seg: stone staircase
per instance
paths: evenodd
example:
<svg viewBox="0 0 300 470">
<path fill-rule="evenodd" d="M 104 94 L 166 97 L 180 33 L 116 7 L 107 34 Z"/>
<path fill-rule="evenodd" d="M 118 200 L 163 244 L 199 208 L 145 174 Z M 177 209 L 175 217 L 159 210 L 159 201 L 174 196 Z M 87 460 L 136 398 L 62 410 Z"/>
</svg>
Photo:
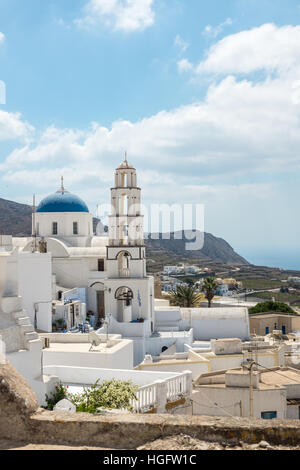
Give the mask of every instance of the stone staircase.
<svg viewBox="0 0 300 470">
<path fill-rule="evenodd" d="M 6 317 L 10 319 L 11 324 L 8 324 L 6 328 L 2 331 L 3 340 L 5 341 L 5 337 L 9 337 L 11 333 L 18 331 L 18 335 L 15 336 L 15 344 L 11 346 L 16 350 L 30 349 L 30 343 L 33 341 L 39 340 L 39 336 L 35 331 L 30 319 L 22 308 L 22 301 L 21 297 L 15 296 L 8 296 L 2 298 L 1 306 L 2 310 Z"/>
</svg>

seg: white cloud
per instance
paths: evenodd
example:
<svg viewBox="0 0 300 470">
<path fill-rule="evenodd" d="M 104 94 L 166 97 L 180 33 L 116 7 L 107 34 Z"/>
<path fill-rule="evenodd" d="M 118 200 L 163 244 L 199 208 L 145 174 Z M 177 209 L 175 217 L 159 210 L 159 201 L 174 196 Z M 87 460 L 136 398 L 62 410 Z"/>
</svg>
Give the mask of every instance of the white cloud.
<svg viewBox="0 0 300 470">
<path fill-rule="evenodd" d="M 129 33 L 137 31 L 142 31 L 154 24 L 155 16 L 153 6 L 154 0 L 89 0 L 85 7 L 86 15 L 82 18 L 76 21 L 79 26 L 88 28 L 97 26 L 100 23 L 115 31 L 122 31 L 126 33 Z"/>
<path fill-rule="evenodd" d="M 233 20 L 231 18 L 227 18 L 225 21 L 214 27 L 210 25 L 207 25 L 203 31 L 202 34 L 210 37 L 215 38 L 220 34 L 222 33 L 225 27 L 233 24 Z"/>
<path fill-rule="evenodd" d="M 20 113 L 10 113 L 0 110 L 0 141 L 6 141 L 21 138 L 26 140 L 29 139 L 34 129 L 29 123 L 23 121 Z"/>
<path fill-rule="evenodd" d="M 4 42 L 6 38 L 4 34 L 5 33 L 0 32 L 0 44 Z"/>
<path fill-rule="evenodd" d="M 179 49 L 181 53 L 183 53 L 188 49 L 189 45 L 189 43 L 182 39 L 180 35 L 176 35 L 175 39 L 174 40 L 174 45 Z"/>
<path fill-rule="evenodd" d="M 300 163 L 299 152 L 300 144 L 299 121 L 299 107 L 293 104 L 291 82 L 287 79 L 269 79 L 264 82 L 256 83 L 247 80 L 239 81 L 231 75 L 220 82 L 209 87 L 205 100 L 169 111 L 164 111 L 136 122 L 115 121 L 110 129 L 95 123 L 89 130 L 83 131 L 69 129 L 61 130 L 49 128 L 34 145 L 28 145 L 14 150 L 7 158 L 2 169 L 7 171 L 28 168 L 32 165 L 60 165 L 62 160 L 67 165 L 95 166 L 100 162 L 104 173 L 111 174 L 112 165 L 117 164 L 125 149 L 136 165 L 144 168 L 145 172 L 154 171 L 159 174 L 173 175 L 171 179 L 177 175 L 183 182 L 198 183 L 201 178 L 231 177 L 235 174 L 241 177 L 252 173 L 268 171 L 281 172 L 290 164 L 299 169 Z"/>
<path fill-rule="evenodd" d="M 207 54 L 207 58 L 200 63 L 197 69 L 198 73 L 242 73 L 247 74 L 259 70 L 265 70 L 269 72 L 276 71 L 285 71 L 299 66 L 300 56 L 300 26 L 288 26 L 278 27 L 273 24 L 263 24 L 265 25 L 225 37 L 220 41 L 211 47 Z"/>
<path fill-rule="evenodd" d="M 184 72 L 188 72 L 194 70 L 194 68 L 193 64 L 186 59 L 183 59 L 177 62 L 178 69 L 180 73 Z"/>
</svg>

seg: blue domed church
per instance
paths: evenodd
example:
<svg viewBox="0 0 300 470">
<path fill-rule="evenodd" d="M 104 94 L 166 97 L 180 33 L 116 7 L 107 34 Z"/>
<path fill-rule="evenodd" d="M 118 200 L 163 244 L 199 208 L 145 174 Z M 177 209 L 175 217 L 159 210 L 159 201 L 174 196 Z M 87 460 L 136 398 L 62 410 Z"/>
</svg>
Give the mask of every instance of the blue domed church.
<svg viewBox="0 0 300 470">
<path fill-rule="evenodd" d="M 37 208 L 35 216 L 35 230 L 37 235 L 43 237 L 54 236 L 76 245 L 83 243 L 82 237 L 89 237 L 93 236 L 93 219 L 86 204 L 82 199 L 66 190 L 64 187 L 63 177 L 60 189 L 55 193 L 42 200 Z"/>
</svg>

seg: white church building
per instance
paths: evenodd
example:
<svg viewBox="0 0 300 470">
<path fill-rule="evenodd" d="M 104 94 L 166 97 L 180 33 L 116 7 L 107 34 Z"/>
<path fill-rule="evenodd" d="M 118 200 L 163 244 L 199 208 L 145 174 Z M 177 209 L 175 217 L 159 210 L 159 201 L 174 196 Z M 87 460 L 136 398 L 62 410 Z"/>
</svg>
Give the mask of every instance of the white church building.
<svg viewBox="0 0 300 470">
<path fill-rule="evenodd" d="M 33 238 L 13 238 L 13 244 L 23 252 L 39 251 L 32 246 L 42 240 L 46 243 L 47 251 L 52 257 L 52 273 L 58 295 L 75 288 L 82 290 L 85 294 L 81 300 L 86 303 L 87 309 L 95 314 L 96 321 L 104 318 L 109 313 L 112 319 L 119 323 L 132 323 L 133 330 L 147 330 L 151 335 L 154 319 L 154 280 L 146 274 L 146 258 L 144 240 L 143 217 L 141 213 L 141 190 L 137 185 L 137 176 L 135 168 L 125 159 L 116 170 L 114 186 L 111 190 L 111 203 L 112 213 L 109 219 L 109 233 L 101 236 L 93 236 L 93 217 L 84 201 L 64 188 L 63 180 L 59 190 L 41 201 L 33 215 Z"/>
</svg>

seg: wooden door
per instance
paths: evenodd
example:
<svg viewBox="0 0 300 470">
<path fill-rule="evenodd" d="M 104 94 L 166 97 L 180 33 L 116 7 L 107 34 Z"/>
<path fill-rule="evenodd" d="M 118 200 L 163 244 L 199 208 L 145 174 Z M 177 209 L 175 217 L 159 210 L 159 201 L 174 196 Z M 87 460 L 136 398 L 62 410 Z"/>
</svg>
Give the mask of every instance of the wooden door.
<svg viewBox="0 0 300 470">
<path fill-rule="evenodd" d="M 105 308 L 104 295 L 104 291 L 99 291 L 101 292 L 97 292 L 97 300 L 98 318 L 99 320 L 105 318 Z"/>
</svg>

